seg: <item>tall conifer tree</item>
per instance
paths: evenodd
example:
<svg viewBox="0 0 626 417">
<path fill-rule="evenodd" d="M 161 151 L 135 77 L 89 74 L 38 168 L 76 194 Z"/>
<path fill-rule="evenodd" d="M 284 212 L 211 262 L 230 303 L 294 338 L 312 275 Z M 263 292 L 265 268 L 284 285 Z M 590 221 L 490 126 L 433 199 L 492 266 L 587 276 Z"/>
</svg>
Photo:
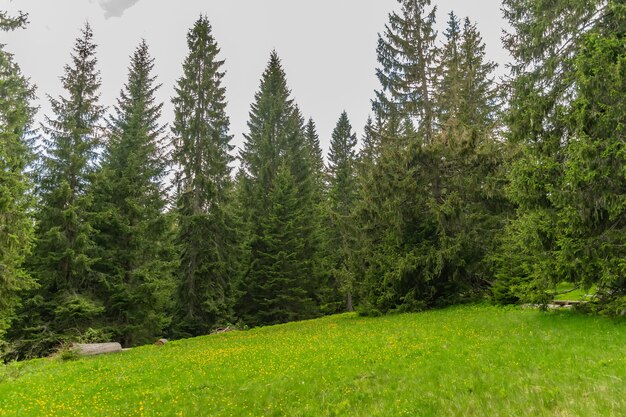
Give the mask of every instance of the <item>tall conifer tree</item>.
<svg viewBox="0 0 626 417">
<path fill-rule="evenodd" d="M 620 196 L 624 183 L 618 167 L 623 166 L 623 100 L 614 100 L 623 89 L 624 23 L 625 9 L 622 1 L 582 1 L 533 4 L 533 13 L 522 13 L 529 5 L 528 1 L 506 0 L 505 12 L 515 30 L 504 41 L 516 59 L 509 124 L 510 137 L 521 149 L 519 161 L 512 168 L 509 195 L 517 205 L 517 218 L 511 223 L 503 245 L 494 293 L 500 301 L 529 300 L 547 302 L 553 298 L 558 282 L 567 281 L 586 289 L 596 284 L 598 288 L 599 309 L 610 314 L 622 314 L 625 310 L 624 295 L 626 291 L 623 263 L 623 202 Z M 554 20 L 562 23 L 556 31 L 551 24 Z M 504 255 L 511 250 L 516 255 L 507 260 Z"/>
<path fill-rule="evenodd" d="M 357 164 L 359 176 L 362 176 L 376 161 L 379 155 L 380 149 L 380 142 L 376 127 L 370 115 L 367 120 L 366 124 L 364 127 L 364 131 L 362 139 L 362 146 L 358 154 Z"/>
<path fill-rule="evenodd" d="M 388 118 L 393 111 L 402 119 L 409 116 L 419 123 L 418 130 L 426 142 L 432 141 L 434 129 L 434 116 L 433 91 L 436 51 L 435 45 L 436 33 L 435 29 L 436 7 L 430 8 L 431 0 L 398 0 L 401 5 L 401 13 L 391 12 L 384 35 L 379 36 L 377 52 L 379 65 L 377 73 L 382 89 L 376 92 L 376 98 L 374 102 L 374 110 Z"/>
<path fill-rule="evenodd" d="M 328 168 L 329 176 L 328 214 L 330 219 L 326 244 L 331 245 L 329 253 L 332 258 L 331 267 L 331 273 L 345 297 L 345 308 L 349 311 L 353 311 L 354 277 L 350 269 L 351 259 L 353 255 L 354 225 L 352 218 L 356 196 L 356 157 L 355 148 L 357 143 L 356 134 L 352 132 L 352 128 L 345 110 L 341 115 L 332 134 L 331 146 L 328 158 L 330 163 Z"/>
<path fill-rule="evenodd" d="M 441 266 L 440 280 L 446 284 L 450 293 L 466 296 L 472 292 L 482 290 L 491 282 L 487 259 L 494 251 L 494 242 L 502 229 L 504 214 L 509 208 L 502 193 L 504 156 L 503 147 L 497 139 L 498 114 L 496 109 L 498 86 L 494 81 L 493 72 L 497 65 L 485 59 L 485 45 L 475 25 L 466 17 L 462 26 L 459 19 L 451 12 L 444 46 L 439 52 L 438 82 L 435 98 L 439 128 L 437 140 L 427 148 L 426 169 L 432 179 L 434 201 L 429 205 L 437 225 L 438 235 L 436 244 Z"/>
<path fill-rule="evenodd" d="M 306 146 L 307 146 L 311 161 L 311 168 L 314 178 L 314 183 L 315 193 L 318 194 L 317 199 L 321 199 L 326 190 L 325 168 L 323 155 L 315 123 L 311 117 L 305 127 L 305 132 Z"/>
<path fill-rule="evenodd" d="M 362 139 L 362 146 L 357 155 L 356 168 L 356 196 L 351 218 L 354 225 L 354 254 L 351 260 L 350 270 L 355 278 L 354 292 L 358 295 L 362 292 L 362 286 L 368 265 L 368 258 L 371 252 L 372 245 L 370 239 L 372 235 L 371 225 L 372 219 L 370 208 L 373 194 L 373 174 L 379 161 L 381 148 L 380 143 L 380 137 L 377 125 L 370 116 L 367 120 Z"/>
<path fill-rule="evenodd" d="M 428 212 L 428 196 L 431 190 L 426 189 L 427 182 L 422 174 L 425 168 L 423 146 L 433 142 L 435 131 L 435 116 L 434 97 L 436 54 L 436 33 L 434 29 L 436 10 L 429 0 L 400 0 L 401 13 L 391 13 L 384 35 L 379 35 L 377 51 L 379 66 L 377 73 L 381 86 L 373 103 L 375 122 L 367 133 L 371 142 L 363 154 L 364 163 L 360 165 L 359 196 L 355 217 L 360 232 L 358 250 L 360 262 L 355 262 L 355 269 L 362 276 L 359 289 L 362 310 L 386 311 L 397 308 L 412 309 L 424 307 L 428 285 L 421 285 L 433 279 L 421 270 L 431 270 L 432 251 L 427 242 L 432 234 L 432 218 L 423 214 Z"/>
<path fill-rule="evenodd" d="M 439 50 L 437 56 L 436 81 L 436 89 L 433 97 L 438 130 L 447 129 L 451 120 L 455 120 L 460 110 L 462 94 L 461 90 L 465 77 L 462 66 L 461 50 L 461 38 L 462 32 L 460 19 L 451 11 L 449 15 L 448 26 L 444 33 L 445 41 L 443 45 Z"/>
<path fill-rule="evenodd" d="M 502 227 L 500 211 L 502 197 L 497 191 L 501 159 L 493 135 L 495 124 L 493 94 L 496 89 L 491 76 L 494 64 L 484 61 L 484 45 L 474 26 L 467 19 L 463 28 L 458 18 L 451 13 L 444 46 L 439 51 L 434 45 L 434 13 L 424 15 L 427 2 L 403 1 L 403 16 L 414 16 L 403 19 L 417 24 L 431 36 L 421 32 L 421 38 L 409 31 L 389 30 L 387 36 L 397 48 L 379 48 L 380 74 L 389 76 L 380 82 L 393 98 L 389 85 L 404 85 L 405 96 L 397 95 L 399 106 L 389 106 L 387 114 L 376 113 L 377 122 L 370 124 L 359 174 L 359 200 L 355 217 L 360 229 L 358 255 L 363 261 L 355 263 L 355 269 L 363 271 L 362 300 L 366 310 L 420 309 L 454 302 L 487 285 L 485 258 L 491 251 L 494 233 Z M 402 69 L 413 77 L 411 83 L 403 84 Z M 391 15 L 389 24 L 400 27 L 401 18 Z M 390 61 L 387 56 L 396 56 L 402 62 Z M 429 123 L 425 123 L 424 114 L 430 114 Z M 417 116 L 406 109 L 418 109 Z M 409 108 L 400 98 L 410 102 Z M 476 114 L 489 116 L 480 119 Z M 382 102 L 380 91 L 377 102 Z M 436 55 L 438 66 L 434 68 Z"/>
<path fill-rule="evenodd" d="M 107 319 L 115 338 L 125 346 L 132 346 L 148 342 L 159 336 L 169 323 L 168 304 L 171 299 L 171 265 L 172 261 L 171 224 L 164 211 L 166 204 L 163 182 L 166 174 L 163 133 L 166 128 L 160 124 L 162 104 L 156 101 L 155 94 L 160 86 L 152 74 L 154 59 L 150 57 L 148 46 L 143 40 L 131 57 L 127 82 L 121 92 L 109 122 L 109 131 L 101 169 L 97 174 L 93 189 L 94 226 L 97 232 L 98 260 L 94 266 L 103 284 Z"/>
<path fill-rule="evenodd" d="M 23 75 L 10 54 L 0 44 L 0 355 L 2 351 L 2 342 L 4 334 L 13 318 L 14 311 L 19 301 L 18 292 L 27 288 L 33 283 L 23 266 L 24 260 L 29 251 L 33 241 L 33 223 L 31 218 L 33 205 L 31 194 L 32 183 L 26 172 L 27 166 L 32 159 L 30 144 L 27 139 L 28 131 L 35 109 L 31 107 L 30 102 L 34 96 L 34 89 Z M 8 17 L 4 12 L 0 12 L 0 31 L 12 30 L 25 25 L 27 16 L 22 14 L 15 18 Z"/>
<path fill-rule="evenodd" d="M 246 322 L 256 325 L 310 317 L 314 312 L 312 299 L 316 284 L 313 266 L 316 251 L 313 189 L 310 150 L 306 143 L 302 117 L 290 94 L 278 55 L 272 51 L 269 63 L 263 74 L 260 88 L 251 107 L 249 129 L 241 156 L 243 171 L 242 185 L 247 191 L 242 204 L 248 224 L 247 261 L 241 288 L 243 293 L 237 309 Z M 271 259 L 281 259 L 280 271 L 275 271 Z M 282 284 L 274 286 L 273 278 L 277 273 Z M 282 207 L 289 207 L 290 213 L 285 213 Z"/>
<path fill-rule="evenodd" d="M 451 12 L 448 27 L 445 33 L 446 41 L 438 53 L 437 86 L 434 98 L 437 115 L 438 130 L 443 131 L 447 136 L 459 134 L 459 131 L 471 131 L 476 140 L 479 136 L 492 135 L 497 123 L 498 89 L 494 79 L 493 72 L 498 65 L 486 59 L 485 45 L 479 32 L 474 24 L 467 17 L 461 27 L 461 21 Z"/>
<path fill-rule="evenodd" d="M 545 303 L 551 299 L 550 290 L 564 277 L 577 281 L 576 274 L 559 259 L 559 201 L 562 187 L 570 188 L 571 184 L 564 184 L 564 169 L 570 141 L 577 137 L 576 124 L 568 117 L 579 81 L 576 75 L 577 61 L 586 35 L 607 26 L 612 15 L 611 6 L 620 9 L 619 2 L 600 0 L 586 0 L 543 2 L 532 0 L 505 0 L 503 10 L 513 29 L 504 37 L 505 45 L 514 59 L 509 93 L 510 97 L 507 119 L 507 139 L 519 149 L 518 158 L 509 170 L 510 185 L 507 190 L 508 196 L 517 207 L 517 216 L 508 226 L 498 263 L 497 278 L 493 293 L 497 299 L 506 302 L 522 299 Z M 560 22 L 556 29 L 553 22 Z"/>
<path fill-rule="evenodd" d="M 310 222 L 312 229 L 311 249 L 314 254 L 312 260 L 313 293 L 313 298 L 320 304 L 320 308 L 323 313 L 336 312 L 335 304 L 338 298 L 336 290 L 326 285 L 329 276 L 328 272 L 329 266 L 326 261 L 328 260 L 328 245 L 326 245 L 325 234 L 328 226 L 325 215 L 328 190 L 328 181 L 324 159 L 316 126 L 312 118 L 310 118 L 304 129 L 305 142 L 310 158 L 310 166 L 312 178 L 312 203 L 310 215 Z"/>
<path fill-rule="evenodd" d="M 74 46 L 71 64 L 65 66 L 65 74 L 60 78 L 67 95 L 50 99 L 54 116 L 47 118 L 43 127 L 45 150 L 41 157 L 38 182 L 41 205 L 37 213 L 36 244 L 30 263 L 33 275 L 41 285 L 36 294 L 30 294 L 24 306 L 15 338 L 20 340 L 19 350 L 25 355 L 46 353 L 61 341 L 79 338 L 89 329 L 101 329 L 104 309 L 99 292 L 99 282 L 92 269 L 94 261 L 93 231 L 89 215 L 91 200 L 88 190 L 92 182 L 100 131 L 100 124 L 104 109 L 99 103 L 100 80 L 91 27 L 86 24 Z"/>
<path fill-rule="evenodd" d="M 498 66 L 495 62 L 487 60 L 485 43 L 475 24 L 465 17 L 460 46 L 461 68 L 465 75 L 463 81 L 461 90 L 462 98 L 459 116 L 461 123 L 475 138 L 479 136 L 491 136 L 499 126 L 501 117 L 498 109 L 501 105 L 500 88 L 495 80 L 494 72 Z"/>
<path fill-rule="evenodd" d="M 180 264 L 177 275 L 178 282 L 175 329 L 178 333 L 193 335 L 208 333 L 217 325 L 229 320 L 232 315 L 234 292 L 234 262 L 237 255 L 232 204 L 232 184 L 229 165 L 232 161 L 228 117 L 226 113 L 225 89 L 222 85 L 224 61 L 218 58 L 220 50 L 211 32 L 211 27 L 207 18 L 203 16 L 196 21 L 187 38 L 189 53 L 183 65 L 183 75 L 178 81 L 173 102 L 175 107 L 174 138 L 174 160 L 177 166 L 176 185 L 177 191 L 176 208 L 178 227 L 178 242 Z"/>
<path fill-rule="evenodd" d="M 568 123 L 572 125 L 573 136 L 568 143 L 563 170 L 563 185 L 553 199 L 559 211 L 557 226 L 557 240 L 558 250 L 556 258 L 561 280 L 571 282 L 585 290 L 597 285 L 598 311 L 607 315 L 626 316 L 626 99 L 626 3 L 618 1 L 609 1 L 607 13 L 602 24 L 592 29 L 580 39 L 580 50 L 574 62 L 575 67 L 576 97 L 572 103 Z"/>
<path fill-rule="evenodd" d="M 362 279 L 358 286 L 360 298 L 360 309 L 365 312 L 386 312 L 392 310 L 418 310 L 430 306 L 443 295 L 436 289 L 439 276 L 438 257 L 436 246 L 436 224 L 430 209 L 433 190 L 432 179 L 426 165 L 431 158 L 410 121 L 401 121 L 392 116 L 377 133 L 380 137 L 380 149 L 375 164 L 365 171 L 367 181 L 360 181 L 359 198 L 356 215 L 360 232 L 359 257 L 363 259 L 358 266 L 362 271 Z"/>
<path fill-rule="evenodd" d="M 305 213 L 300 204 L 296 182 L 287 163 L 283 162 L 279 167 L 272 187 L 268 192 L 268 209 L 265 215 L 258 219 L 251 246 L 253 260 L 246 277 L 246 292 L 244 298 L 251 305 L 244 307 L 243 319 L 251 325 L 284 323 L 309 317 L 313 314 L 313 301 L 305 280 L 310 279 L 309 267 L 303 257 L 306 250 L 306 235 L 302 233 Z"/>
</svg>

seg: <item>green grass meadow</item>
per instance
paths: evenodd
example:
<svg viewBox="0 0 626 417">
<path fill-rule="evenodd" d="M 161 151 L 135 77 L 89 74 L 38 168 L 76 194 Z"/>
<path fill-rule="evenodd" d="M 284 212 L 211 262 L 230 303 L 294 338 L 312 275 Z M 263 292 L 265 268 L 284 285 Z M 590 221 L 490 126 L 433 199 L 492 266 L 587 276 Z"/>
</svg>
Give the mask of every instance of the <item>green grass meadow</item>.
<svg viewBox="0 0 626 417">
<path fill-rule="evenodd" d="M 463 306 L 430 312 L 369 318 L 348 314 L 302 322 L 171 342 L 164 346 L 148 346 L 112 355 L 64 361 L 58 358 L 37 360 L 0 367 L 0 416 L 535 416 L 626 416 L 626 323 L 569 312 L 547 312 L 486 306 Z"/>
</svg>

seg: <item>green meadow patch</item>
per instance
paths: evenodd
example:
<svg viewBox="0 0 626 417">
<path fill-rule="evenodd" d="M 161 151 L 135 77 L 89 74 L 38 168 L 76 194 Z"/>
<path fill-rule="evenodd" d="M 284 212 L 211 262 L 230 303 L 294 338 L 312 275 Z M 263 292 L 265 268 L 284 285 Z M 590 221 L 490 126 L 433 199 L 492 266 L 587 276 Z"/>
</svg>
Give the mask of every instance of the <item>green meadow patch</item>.
<svg viewBox="0 0 626 417">
<path fill-rule="evenodd" d="M 46 359 L 0 367 L 0 416 L 535 416 L 623 416 L 626 409 L 626 324 L 567 312 L 548 312 L 481 306 L 465 306 L 422 313 L 369 318 L 348 314 L 302 322 L 171 342 L 164 346 L 148 346 L 112 355 L 68 361 Z"/>
<path fill-rule="evenodd" d="M 554 297 L 555 300 L 565 300 L 584 301 L 588 301 L 592 299 L 594 294 L 597 292 L 597 288 L 594 286 L 590 289 L 586 291 L 581 289 L 573 284 L 569 283 L 560 283 L 555 290 L 556 294 Z"/>
</svg>

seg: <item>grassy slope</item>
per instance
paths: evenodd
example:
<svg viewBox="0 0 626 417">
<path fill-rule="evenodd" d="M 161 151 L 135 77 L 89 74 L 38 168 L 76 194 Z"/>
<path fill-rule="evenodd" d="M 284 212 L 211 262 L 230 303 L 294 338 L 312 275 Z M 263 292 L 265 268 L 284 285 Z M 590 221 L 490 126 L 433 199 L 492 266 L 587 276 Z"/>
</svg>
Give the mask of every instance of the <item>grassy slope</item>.
<svg viewBox="0 0 626 417">
<path fill-rule="evenodd" d="M 79 416 L 201 416 L 216 415 L 313 416 L 336 415 L 371 416 L 622 416 L 626 407 L 626 325 L 600 319 L 565 313 L 547 313 L 479 306 L 468 306 L 417 314 L 372 318 L 343 315 L 305 322 L 172 342 L 162 347 L 149 346 L 114 355 L 68 362 L 41 360 L 0 368 L 0 416 L 74 415 Z"/>
<path fill-rule="evenodd" d="M 576 287 L 574 284 L 568 283 L 559 283 L 555 291 L 559 294 L 553 299 L 558 300 L 568 300 L 583 301 L 591 299 L 591 294 L 595 294 L 597 292 L 597 288 L 595 286 L 586 291 Z"/>
</svg>

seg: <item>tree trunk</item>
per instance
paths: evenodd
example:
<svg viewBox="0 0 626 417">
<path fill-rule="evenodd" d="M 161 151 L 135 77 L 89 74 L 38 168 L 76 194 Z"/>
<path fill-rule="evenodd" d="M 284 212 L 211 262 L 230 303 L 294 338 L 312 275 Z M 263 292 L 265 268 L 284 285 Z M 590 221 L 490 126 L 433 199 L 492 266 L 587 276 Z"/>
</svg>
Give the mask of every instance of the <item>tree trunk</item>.
<svg viewBox="0 0 626 417">
<path fill-rule="evenodd" d="M 350 290 L 347 292 L 347 296 L 346 307 L 347 311 L 350 312 L 354 311 L 353 304 L 352 296 L 352 292 Z"/>
</svg>

